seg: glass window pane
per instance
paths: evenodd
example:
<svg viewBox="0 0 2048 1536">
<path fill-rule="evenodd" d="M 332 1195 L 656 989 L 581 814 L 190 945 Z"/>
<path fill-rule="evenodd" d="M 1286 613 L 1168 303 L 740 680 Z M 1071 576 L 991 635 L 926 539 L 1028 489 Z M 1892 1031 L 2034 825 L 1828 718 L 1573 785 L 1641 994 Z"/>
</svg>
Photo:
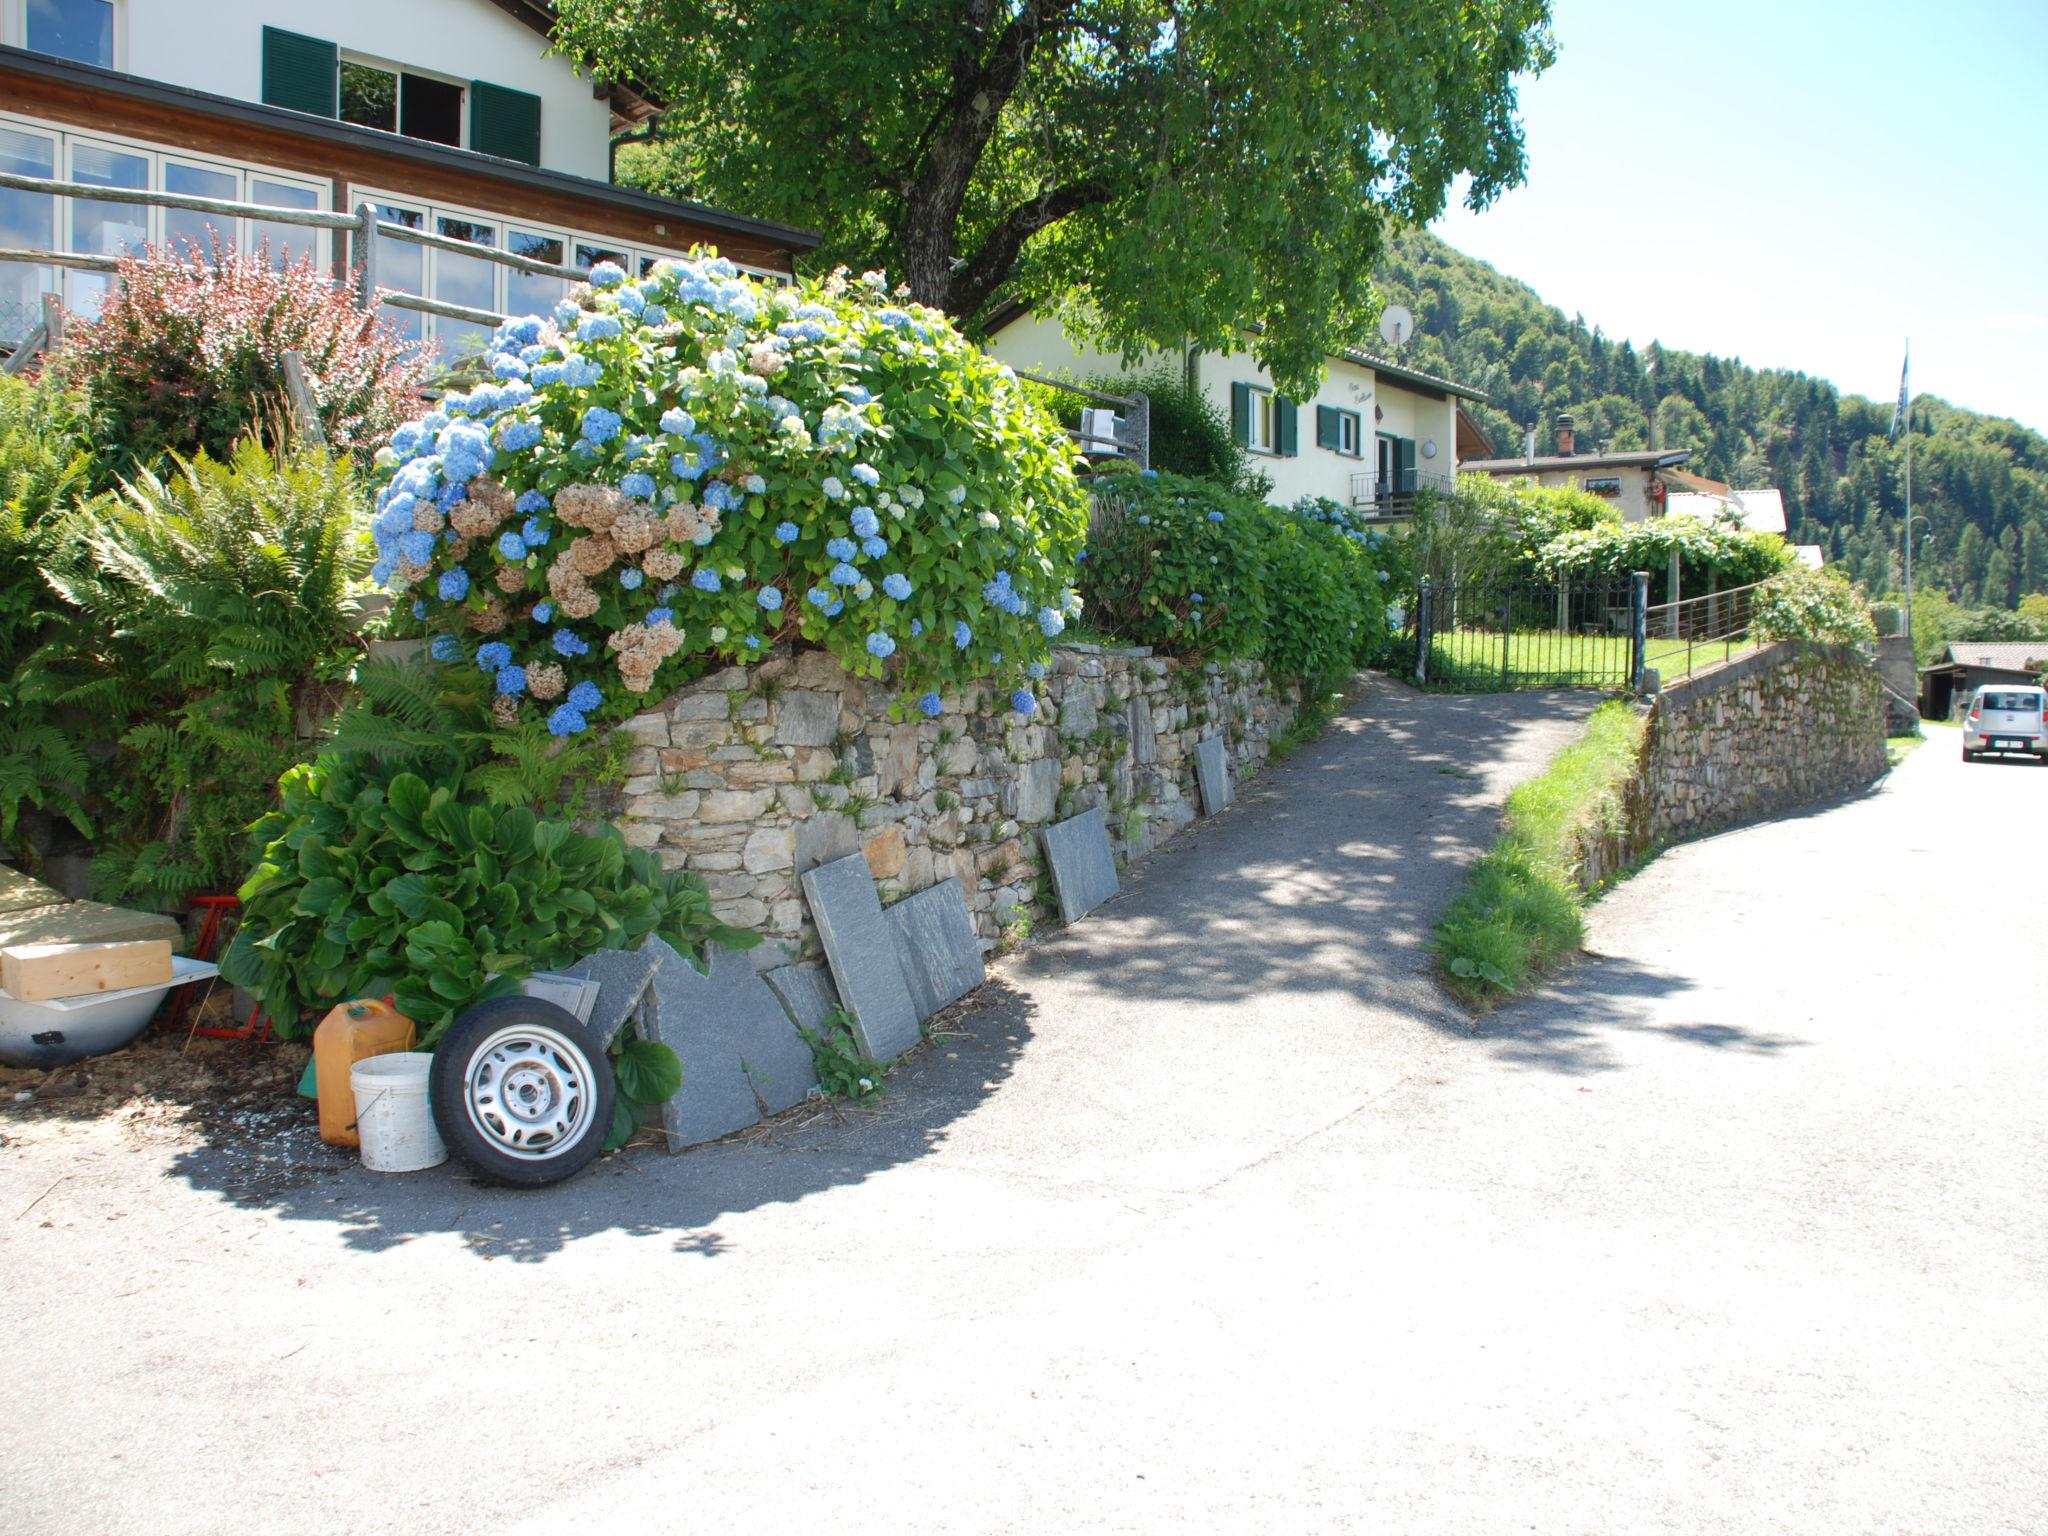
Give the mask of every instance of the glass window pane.
<svg viewBox="0 0 2048 1536">
<path fill-rule="evenodd" d="M 321 231 L 306 227 L 256 219 L 250 223 L 251 249 L 267 249 L 271 266 L 279 268 L 309 257 L 318 262 L 321 251 Z M 312 211 L 320 206 L 319 194 L 311 188 L 252 175 L 250 200 L 261 205 Z"/>
<path fill-rule="evenodd" d="M 463 89 L 460 85 L 407 73 L 402 76 L 400 99 L 400 131 L 406 136 L 457 147 L 461 145 Z"/>
<path fill-rule="evenodd" d="M 83 254 L 118 255 L 143 249 L 148 244 L 148 208 L 144 205 L 75 198 L 71 202 L 70 250 Z M 72 180 L 90 184 L 144 190 L 150 185 L 150 163 L 145 155 L 74 141 L 70 150 Z M 69 273 L 69 308 L 84 317 L 95 317 L 112 279 L 110 274 L 76 271 Z"/>
<path fill-rule="evenodd" d="M 0 261 L 0 342 L 11 347 L 29 333 L 40 320 L 40 294 L 56 290 L 55 268 Z M 55 199 L 48 194 L 0 188 L 0 245 L 19 249 L 56 250 Z M 0 169 L 19 175 L 48 178 L 55 175 L 55 138 L 0 127 Z"/>
<path fill-rule="evenodd" d="M 376 240 L 378 285 L 383 289 L 423 295 L 425 250 L 421 247 L 380 233 Z M 419 312 L 386 306 L 379 309 L 380 318 L 390 322 L 407 340 L 421 340 L 426 333 L 425 318 Z M 415 209 L 380 203 L 374 206 L 378 220 L 414 229 L 423 228 L 425 221 L 423 213 Z"/>
<path fill-rule="evenodd" d="M 505 312 L 513 316 L 548 313 L 564 297 L 568 284 L 562 279 L 507 270 Z M 565 243 L 561 238 L 511 229 L 507 231 L 506 247 L 509 252 L 537 261 L 562 264 L 566 257 Z"/>
<path fill-rule="evenodd" d="M 162 245 L 173 254 L 201 259 L 210 259 L 217 245 L 224 250 L 236 245 L 236 218 L 172 208 L 165 211 Z M 162 164 L 162 190 L 176 194 L 238 201 L 240 177 L 236 172 L 167 160 Z"/>
<path fill-rule="evenodd" d="M 27 0 L 26 44 L 29 49 L 105 68 L 113 68 L 113 0 Z"/>
<path fill-rule="evenodd" d="M 433 296 L 447 302 L 495 312 L 495 265 L 485 260 L 437 250 L 434 263 L 435 277 Z M 439 233 L 447 237 L 486 247 L 497 245 L 496 225 L 442 216 L 438 221 Z"/>
<path fill-rule="evenodd" d="M 344 59 L 340 65 L 339 114 L 342 120 L 358 125 L 396 133 L 398 126 L 398 76 L 394 71 Z"/>
<path fill-rule="evenodd" d="M 578 243 L 575 248 L 575 265 L 587 271 L 601 261 L 610 261 L 629 271 L 632 267 L 631 258 L 622 252 L 589 244 Z"/>
</svg>

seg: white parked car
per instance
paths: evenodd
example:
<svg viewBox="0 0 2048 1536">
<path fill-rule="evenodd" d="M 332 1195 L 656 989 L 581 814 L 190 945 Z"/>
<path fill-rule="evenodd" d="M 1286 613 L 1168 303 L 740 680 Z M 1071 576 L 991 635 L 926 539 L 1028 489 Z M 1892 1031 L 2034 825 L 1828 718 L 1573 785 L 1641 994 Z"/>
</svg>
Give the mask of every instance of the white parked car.
<svg viewBox="0 0 2048 1536">
<path fill-rule="evenodd" d="M 1963 722 L 1962 758 L 1967 763 L 1986 753 L 2026 753 L 2048 763 L 2048 691 L 2039 686 L 1987 685 L 1975 690 Z"/>
</svg>

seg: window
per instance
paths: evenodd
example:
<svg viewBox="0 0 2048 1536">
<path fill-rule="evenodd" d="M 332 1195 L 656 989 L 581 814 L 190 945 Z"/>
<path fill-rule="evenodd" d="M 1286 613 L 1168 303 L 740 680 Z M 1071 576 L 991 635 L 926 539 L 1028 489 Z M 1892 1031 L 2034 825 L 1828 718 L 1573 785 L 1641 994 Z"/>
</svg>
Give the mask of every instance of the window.
<svg viewBox="0 0 2048 1536">
<path fill-rule="evenodd" d="M 10 261 L 0 263 L 0 340 L 11 345 L 28 334 L 40 322 L 41 294 L 55 288 L 55 268 Z M 57 200 L 49 194 L 0 188 L 0 245 L 25 250 L 56 250 Z M 54 134 L 35 134 L 0 124 L 0 170 L 17 175 L 52 179 L 56 169 L 57 140 Z"/>
<path fill-rule="evenodd" d="M 140 251 L 149 241 L 149 207 L 142 204 L 71 198 L 69 249 L 76 253 L 116 256 Z M 151 181 L 150 157 L 145 153 L 73 139 L 69 156 L 72 181 L 123 189 L 148 189 Z M 113 276 L 105 273 L 76 271 L 70 274 L 68 306 L 86 318 L 96 315 Z"/>
<path fill-rule="evenodd" d="M 463 85 L 372 61 L 343 57 L 339 62 L 339 118 L 356 125 L 455 147 L 462 147 Z"/>
<path fill-rule="evenodd" d="M 113 0 L 27 0 L 25 42 L 28 49 L 83 63 L 112 69 L 115 65 Z"/>
<path fill-rule="evenodd" d="M 216 244 L 225 246 L 235 244 L 234 220 L 191 210 L 165 209 L 163 219 L 163 244 L 178 254 L 209 259 Z M 202 164 L 173 160 L 166 156 L 162 164 L 161 190 L 176 194 L 237 201 L 240 190 L 240 177 L 233 171 Z"/>
<path fill-rule="evenodd" d="M 1342 455 L 1356 458 L 1362 456 L 1360 418 L 1358 413 L 1323 405 L 1317 405 L 1317 445 Z"/>
<path fill-rule="evenodd" d="M 1255 388 L 1251 392 L 1252 412 L 1247 446 L 1257 452 L 1277 453 L 1277 414 L 1275 410 L 1275 398 L 1271 391 Z"/>
<path fill-rule="evenodd" d="M 505 312 L 513 315 L 546 314 L 566 295 L 568 283 L 563 279 L 513 271 L 507 271 Z M 511 254 L 554 265 L 564 265 L 567 253 L 564 240 L 557 236 L 507 228 L 506 248 Z"/>
<path fill-rule="evenodd" d="M 2042 694 L 2026 691 L 1988 692 L 1979 695 L 1980 708 L 1990 711 L 2030 713 L 2040 713 L 2048 701 Z"/>
</svg>

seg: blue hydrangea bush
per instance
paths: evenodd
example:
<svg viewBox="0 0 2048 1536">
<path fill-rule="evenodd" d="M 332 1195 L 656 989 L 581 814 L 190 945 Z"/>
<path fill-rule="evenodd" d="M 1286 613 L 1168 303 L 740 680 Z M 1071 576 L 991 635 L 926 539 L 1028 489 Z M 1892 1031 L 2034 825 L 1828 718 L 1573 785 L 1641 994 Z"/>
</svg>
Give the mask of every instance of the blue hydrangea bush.
<svg viewBox="0 0 2048 1536">
<path fill-rule="evenodd" d="M 492 676 L 500 722 L 542 717 L 557 736 L 636 710 L 708 664 L 753 661 L 784 640 L 828 650 L 852 673 L 886 678 L 927 714 L 941 709 L 941 689 L 994 675 L 1028 714 L 1034 665 L 1081 607 L 1070 580 L 1087 528 L 1087 498 L 1073 476 L 1071 445 L 1010 372 L 963 338 L 941 313 L 894 300 L 879 273 L 778 287 L 749 278 L 715 255 L 658 264 L 639 282 L 608 262 L 550 315 L 506 322 L 483 357 L 493 381 L 443 398 L 434 413 L 392 435 L 374 525 L 380 579 L 409 596 L 440 660 L 473 662 Z"/>
</svg>

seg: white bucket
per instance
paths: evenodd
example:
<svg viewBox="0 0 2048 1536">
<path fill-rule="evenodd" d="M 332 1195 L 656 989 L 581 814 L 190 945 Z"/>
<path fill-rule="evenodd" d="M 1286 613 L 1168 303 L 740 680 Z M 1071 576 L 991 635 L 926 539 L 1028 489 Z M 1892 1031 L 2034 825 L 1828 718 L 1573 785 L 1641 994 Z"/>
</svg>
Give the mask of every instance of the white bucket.
<svg viewBox="0 0 2048 1536">
<path fill-rule="evenodd" d="M 446 1160 L 447 1150 L 435 1124 L 430 1108 L 428 1076 L 434 1058 L 428 1053 L 401 1051 L 372 1056 L 353 1063 L 350 1073 L 362 1163 L 377 1172 L 404 1172 L 430 1168 Z"/>
</svg>

